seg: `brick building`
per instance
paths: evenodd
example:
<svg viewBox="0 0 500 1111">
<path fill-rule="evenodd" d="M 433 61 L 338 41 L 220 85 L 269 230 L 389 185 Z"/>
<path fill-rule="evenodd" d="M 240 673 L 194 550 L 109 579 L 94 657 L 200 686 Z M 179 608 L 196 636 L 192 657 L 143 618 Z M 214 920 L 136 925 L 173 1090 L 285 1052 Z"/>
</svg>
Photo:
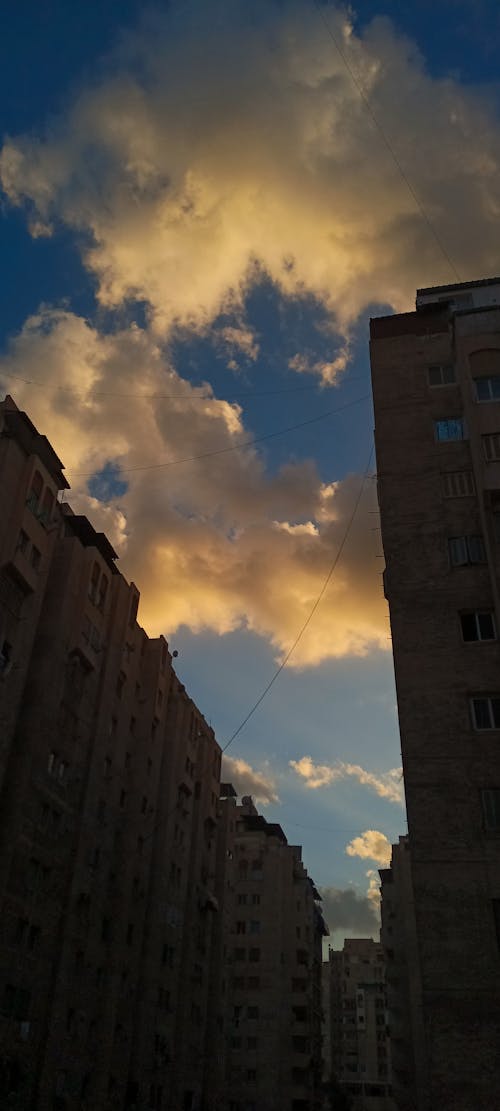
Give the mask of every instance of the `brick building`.
<svg viewBox="0 0 500 1111">
<path fill-rule="evenodd" d="M 390 610 L 411 855 L 405 866 L 410 872 L 419 968 L 424 1051 L 416 1097 L 418 1111 L 441 1107 L 461 1111 L 488 1111 L 498 1104 L 500 1020 L 500 614 L 500 278 L 417 291 L 417 311 L 371 320 L 371 355 L 380 510 L 386 567 L 385 584 Z"/>
</svg>

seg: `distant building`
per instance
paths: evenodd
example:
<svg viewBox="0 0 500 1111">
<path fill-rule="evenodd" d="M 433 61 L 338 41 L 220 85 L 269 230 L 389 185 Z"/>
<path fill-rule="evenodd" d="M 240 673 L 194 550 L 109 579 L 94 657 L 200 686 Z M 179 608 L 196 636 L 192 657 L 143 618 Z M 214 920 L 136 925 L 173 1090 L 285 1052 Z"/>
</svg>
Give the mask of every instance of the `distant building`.
<svg viewBox="0 0 500 1111">
<path fill-rule="evenodd" d="M 220 847 L 226 861 L 220 870 L 220 886 L 217 892 L 223 918 L 223 942 L 226 952 L 224 993 L 220 1001 L 219 1028 L 223 1036 L 222 1067 L 225 1111 L 314 1111 L 322 1107 L 321 1080 L 321 939 L 327 932 L 320 909 L 320 898 L 301 860 L 301 848 L 289 845 L 281 827 L 259 815 L 250 798 L 243 798 L 239 805 L 228 787 L 221 801 Z"/>
<path fill-rule="evenodd" d="M 386 566 L 385 587 L 390 610 L 411 856 L 401 844 L 393 860 L 392 877 L 383 875 L 383 904 L 396 892 L 396 914 L 402 906 L 402 934 L 391 948 L 407 944 L 418 957 L 419 984 L 413 984 L 411 1000 L 421 999 L 421 1019 L 411 1036 L 417 1040 L 407 1058 L 408 1092 L 413 1090 L 418 1110 L 489 1111 L 499 1103 L 500 1071 L 500 644 L 500 278 L 418 290 L 416 311 L 371 320 L 371 354 L 380 513 Z M 410 969 L 413 957 L 407 953 L 402 966 Z M 390 922 L 384 910 L 384 932 Z"/>
<path fill-rule="evenodd" d="M 409 837 L 399 837 L 399 844 L 392 846 L 391 867 L 380 871 L 382 900 L 382 921 L 381 936 L 386 962 L 387 1007 L 391 1052 L 393 1095 L 399 1111 L 416 1111 L 425 1101 L 426 1083 L 425 1039 L 422 1015 L 422 987 L 413 895 Z"/>
<path fill-rule="evenodd" d="M 384 954 L 381 944 L 369 939 L 346 939 L 342 951 L 329 950 L 329 959 L 326 965 L 324 1007 L 329 1009 L 331 1075 L 351 1097 L 354 1111 L 396 1111 L 391 1097 L 391 1076 L 390 1047 L 387 1029 L 385 971 Z"/>
</svg>

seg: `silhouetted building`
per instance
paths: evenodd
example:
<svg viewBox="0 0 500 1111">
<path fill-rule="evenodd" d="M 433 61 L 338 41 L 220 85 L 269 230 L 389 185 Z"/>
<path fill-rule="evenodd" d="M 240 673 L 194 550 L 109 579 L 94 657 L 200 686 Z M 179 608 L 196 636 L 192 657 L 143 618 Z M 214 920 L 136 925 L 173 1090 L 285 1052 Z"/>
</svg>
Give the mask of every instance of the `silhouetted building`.
<svg viewBox="0 0 500 1111">
<path fill-rule="evenodd" d="M 60 459 L 9 397 L 0 406 L 0 942 L 0 1107 L 25 1111 L 312 1111 L 319 1106 L 321 936 L 325 931 L 317 893 L 301 861 L 301 848 L 289 846 L 279 825 L 264 821 L 248 798 L 238 806 L 231 786 L 220 787 L 221 751 L 210 728 L 176 676 L 165 638 L 150 639 L 137 622 L 139 591 L 118 572 L 115 552 L 106 537 L 57 497 L 67 486 Z"/>
<path fill-rule="evenodd" d="M 381 905 L 382 916 L 381 939 L 384 949 L 386 964 L 387 1010 L 391 1049 L 392 1087 L 398 1111 L 416 1111 L 425 1098 L 425 1081 L 426 1075 L 424 1031 L 422 1013 L 422 988 L 413 896 L 409 836 L 401 836 L 397 845 L 393 845 L 391 867 L 380 870 L 382 900 Z"/>
<path fill-rule="evenodd" d="M 221 1065 L 224 1092 L 223 1111 L 313 1111 L 322 1107 L 321 1080 L 321 939 L 327 932 L 320 909 L 320 898 L 302 862 L 300 847 L 289 845 L 281 827 L 259 815 L 250 798 L 242 798 L 240 805 L 226 784 L 221 802 L 219 885 L 217 891 L 223 924 L 224 968 L 224 991 L 221 997 L 218 1026 L 222 1036 Z"/>
<path fill-rule="evenodd" d="M 380 512 L 386 565 L 385 586 L 390 609 L 411 855 L 403 867 L 409 871 L 421 989 L 424 1066 L 420 1065 L 416 1095 L 418 1110 L 489 1111 L 498 1104 L 500 1023 L 500 627 L 500 278 L 417 291 L 417 311 L 371 320 L 371 353 Z M 415 1061 L 415 1049 L 408 1063 L 409 1077 Z M 383 881 L 384 899 L 392 885 Z"/>
<path fill-rule="evenodd" d="M 342 951 L 329 950 L 329 959 L 326 965 L 326 993 L 323 1004 L 330 1011 L 330 1047 L 331 1073 L 352 1099 L 352 1108 L 361 1111 L 395 1111 L 391 1096 L 391 1075 L 390 1048 L 387 1028 L 385 971 L 384 954 L 381 944 L 369 939 L 346 939 Z"/>
<path fill-rule="evenodd" d="M 174 673 L 165 639 L 150 640 L 136 621 L 140 593 L 118 573 L 115 553 L 105 536 L 55 498 L 67 486 L 59 459 L 27 418 L 8 398 L 0 407 L 0 479 L 2 494 L 0 577 L 0 710 L 2 729 L 0 821 L 0 1099 L 2 1106 L 41 1109 L 167 1108 L 175 1111 L 199 1107 L 203 1093 L 208 1003 L 208 974 L 214 905 L 215 835 L 220 773 L 220 749 L 213 734 Z"/>
</svg>

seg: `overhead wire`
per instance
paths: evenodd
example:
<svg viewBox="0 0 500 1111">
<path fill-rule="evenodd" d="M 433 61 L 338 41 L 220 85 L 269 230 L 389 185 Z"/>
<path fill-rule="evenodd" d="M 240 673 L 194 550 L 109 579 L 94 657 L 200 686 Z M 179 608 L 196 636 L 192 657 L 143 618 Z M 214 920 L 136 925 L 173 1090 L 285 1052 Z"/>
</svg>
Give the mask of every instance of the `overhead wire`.
<svg viewBox="0 0 500 1111">
<path fill-rule="evenodd" d="M 276 681 L 285 668 L 313 617 L 326 591 L 340 559 L 352 527 L 363 493 L 374 453 L 374 444 L 372 443 L 367 464 L 364 471 L 357 496 L 338 549 L 319 592 L 310 611 L 291 646 L 281 663 L 257 699 L 222 749 L 222 753 L 225 753 L 262 703 Z"/>
<path fill-rule="evenodd" d="M 334 45 L 336 50 L 350 77 L 371 120 L 393 160 L 406 186 L 422 219 L 447 263 L 457 282 L 463 281 L 460 274 L 418 195 L 382 125 L 373 109 L 369 98 L 365 92 L 346 54 L 342 49 L 339 41 L 326 17 L 323 6 L 319 0 L 313 1 L 327 33 Z"/>
<path fill-rule="evenodd" d="M 120 469 L 120 475 L 141 471 L 159 470 L 184 463 L 205 459 L 241 450 L 319 422 L 371 398 L 371 393 L 367 393 L 356 399 L 334 409 L 328 410 L 316 416 L 287 427 L 249 439 L 240 443 L 209 451 L 166 461 L 161 463 L 137 465 Z M 73 471 L 69 467 L 67 472 L 70 477 L 95 477 L 97 471 Z"/>
</svg>

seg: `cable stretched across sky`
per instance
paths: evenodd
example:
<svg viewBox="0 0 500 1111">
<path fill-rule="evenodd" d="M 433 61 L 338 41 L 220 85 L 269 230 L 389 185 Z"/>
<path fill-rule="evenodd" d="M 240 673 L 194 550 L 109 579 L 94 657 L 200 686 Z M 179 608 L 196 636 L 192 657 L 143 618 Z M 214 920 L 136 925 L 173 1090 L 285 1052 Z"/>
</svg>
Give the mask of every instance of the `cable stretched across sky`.
<svg viewBox="0 0 500 1111">
<path fill-rule="evenodd" d="M 313 617 L 327 589 L 338 564 L 352 527 L 361 499 L 369 472 L 374 452 L 374 444 L 372 443 L 367 464 L 365 468 L 355 502 L 340 544 L 320 590 L 308 615 L 286 655 L 266 686 L 233 734 L 222 748 L 222 753 L 225 753 L 261 704 L 276 681 L 288 663 Z"/>
<path fill-rule="evenodd" d="M 222 448 L 159 463 L 138 465 L 124 468 L 120 468 L 120 475 L 135 472 L 157 470 L 188 462 L 205 459 L 241 450 L 288 433 L 319 422 L 371 398 L 371 393 L 367 393 L 352 401 L 296 424 L 235 444 Z M 83 472 L 67 469 L 70 477 L 92 477 L 96 476 L 96 470 Z"/>
</svg>

